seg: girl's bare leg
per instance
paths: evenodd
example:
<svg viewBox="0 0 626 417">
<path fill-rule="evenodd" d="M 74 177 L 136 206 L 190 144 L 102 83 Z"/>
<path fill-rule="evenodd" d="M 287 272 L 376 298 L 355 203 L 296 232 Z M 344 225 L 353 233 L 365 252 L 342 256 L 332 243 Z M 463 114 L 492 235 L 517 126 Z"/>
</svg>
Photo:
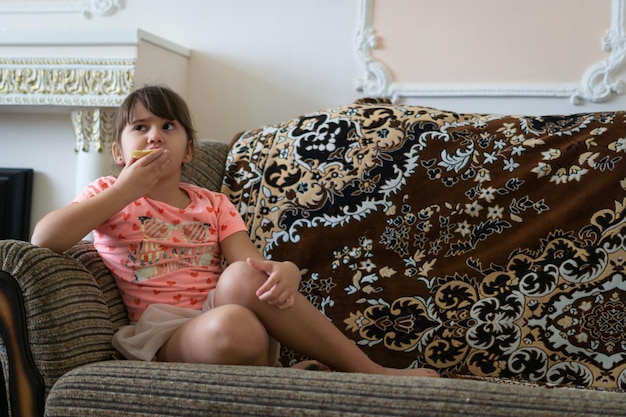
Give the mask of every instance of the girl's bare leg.
<svg viewBox="0 0 626 417">
<path fill-rule="evenodd" d="M 158 361 L 203 363 L 265 366 L 274 365 L 275 359 L 273 355 L 277 348 L 276 341 L 269 337 L 265 328 L 254 313 L 245 307 L 232 304 L 212 309 L 191 320 L 179 328 L 162 347 L 157 355 Z"/>
<path fill-rule="evenodd" d="M 235 304 L 247 307 L 256 314 L 269 333 L 280 342 L 299 352 L 315 359 L 339 371 L 399 375 L 438 376 L 436 372 L 427 368 L 411 369 L 400 369 L 386 368 L 374 362 L 311 304 L 303 295 L 297 294 L 293 306 L 287 309 L 281 309 L 258 299 L 255 292 L 267 278 L 265 274 L 254 269 L 244 262 L 238 262 L 229 266 L 219 279 L 215 294 L 215 305 Z"/>
</svg>

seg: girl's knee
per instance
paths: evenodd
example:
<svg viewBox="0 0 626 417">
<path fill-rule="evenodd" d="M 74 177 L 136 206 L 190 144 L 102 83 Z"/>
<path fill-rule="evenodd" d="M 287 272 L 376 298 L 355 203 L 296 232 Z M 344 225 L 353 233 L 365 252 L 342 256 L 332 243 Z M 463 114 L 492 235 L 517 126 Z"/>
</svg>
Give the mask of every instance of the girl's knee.
<svg viewBox="0 0 626 417">
<path fill-rule="evenodd" d="M 234 305 L 220 307 L 220 314 L 213 315 L 206 328 L 208 343 L 226 359 L 225 363 L 242 364 L 263 364 L 269 348 L 269 335 L 262 324 L 253 312 L 243 307 Z"/>
<path fill-rule="evenodd" d="M 253 268 L 244 261 L 240 261 L 229 265 L 222 273 L 219 278 L 216 287 L 215 300 L 216 304 L 220 305 L 231 304 L 250 305 L 250 303 L 256 301 L 256 292 L 263 282 L 266 277 L 263 273 Z"/>
<path fill-rule="evenodd" d="M 244 261 L 236 261 L 236 262 L 229 264 L 225 269 L 220 276 L 220 281 L 222 277 L 242 278 L 257 278 L 263 276 L 262 272 L 255 269 L 246 262 Z"/>
</svg>

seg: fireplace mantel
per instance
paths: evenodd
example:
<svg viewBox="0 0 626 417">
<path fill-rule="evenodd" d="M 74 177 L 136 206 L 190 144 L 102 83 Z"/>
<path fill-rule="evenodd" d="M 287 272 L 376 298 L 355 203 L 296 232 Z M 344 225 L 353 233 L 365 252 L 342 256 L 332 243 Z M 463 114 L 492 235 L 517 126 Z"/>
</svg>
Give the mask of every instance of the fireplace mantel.
<svg viewBox="0 0 626 417">
<path fill-rule="evenodd" d="M 110 149 L 114 111 L 135 86 L 151 83 L 168 85 L 182 95 L 186 95 L 187 71 L 191 50 L 150 33 L 139 29 L 134 30 L 100 31 L 0 31 L 0 111 L 22 112 L 59 111 L 68 113 L 74 127 L 77 162 L 76 189 L 82 189 L 85 184 L 110 171 Z"/>
</svg>

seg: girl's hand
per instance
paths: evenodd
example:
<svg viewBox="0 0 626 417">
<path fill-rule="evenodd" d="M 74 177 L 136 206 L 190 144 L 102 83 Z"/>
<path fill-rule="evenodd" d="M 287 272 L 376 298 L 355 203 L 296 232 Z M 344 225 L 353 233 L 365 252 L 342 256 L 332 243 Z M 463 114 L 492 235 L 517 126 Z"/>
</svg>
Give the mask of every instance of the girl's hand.
<svg viewBox="0 0 626 417">
<path fill-rule="evenodd" d="M 145 195 L 157 184 L 169 162 L 169 151 L 162 149 L 156 149 L 154 152 L 140 159 L 133 159 L 125 165 L 120 173 L 114 186 L 127 191 L 131 195 L 130 200 L 133 201 Z"/>
<path fill-rule="evenodd" d="M 295 264 L 291 262 L 279 262 L 268 260 L 256 260 L 248 257 L 247 261 L 250 266 L 268 275 L 267 279 L 261 286 L 256 293 L 260 300 L 265 301 L 276 306 L 281 309 L 285 309 L 291 307 L 295 301 L 295 296 L 298 291 L 301 275 L 299 270 Z"/>
</svg>

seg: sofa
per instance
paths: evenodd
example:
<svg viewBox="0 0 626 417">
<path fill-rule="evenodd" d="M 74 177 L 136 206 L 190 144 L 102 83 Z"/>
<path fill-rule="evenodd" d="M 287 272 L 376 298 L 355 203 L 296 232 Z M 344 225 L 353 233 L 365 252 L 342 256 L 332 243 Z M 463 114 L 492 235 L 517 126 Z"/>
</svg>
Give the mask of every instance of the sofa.
<svg viewBox="0 0 626 417">
<path fill-rule="evenodd" d="M 537 116 L 459 113 L 420 106 L 393 104 L 383 99 L 361 99 L 353 103 L 313 112 L 284 122 L 240 132 L 231 142 L 201 140 L 194 162 L 185 168 L 184 179 L 225 193 L 240 210 L 254 243 L 267 258 L 294 261 L 302 270 L 301 292 L 350 339 L 380 364 L 397 368 L 426 367 L 437 369 L 442 378 L 398 377 L 291 369 L 289 365 L 306 358 L 284 345 L 279 368 L 124 361 L 111 345 L 111 336 L 129 319 L 114 280 L 87 239 L 61 255 L 19 240 L 0 241 L 0 355 L 6 390 L 0 390 L 5 416 L 198 416 L 203 415 L 352 416 L 609 416 L 626 414 L 626 184 L 626 111 Z"/>
</svg>

